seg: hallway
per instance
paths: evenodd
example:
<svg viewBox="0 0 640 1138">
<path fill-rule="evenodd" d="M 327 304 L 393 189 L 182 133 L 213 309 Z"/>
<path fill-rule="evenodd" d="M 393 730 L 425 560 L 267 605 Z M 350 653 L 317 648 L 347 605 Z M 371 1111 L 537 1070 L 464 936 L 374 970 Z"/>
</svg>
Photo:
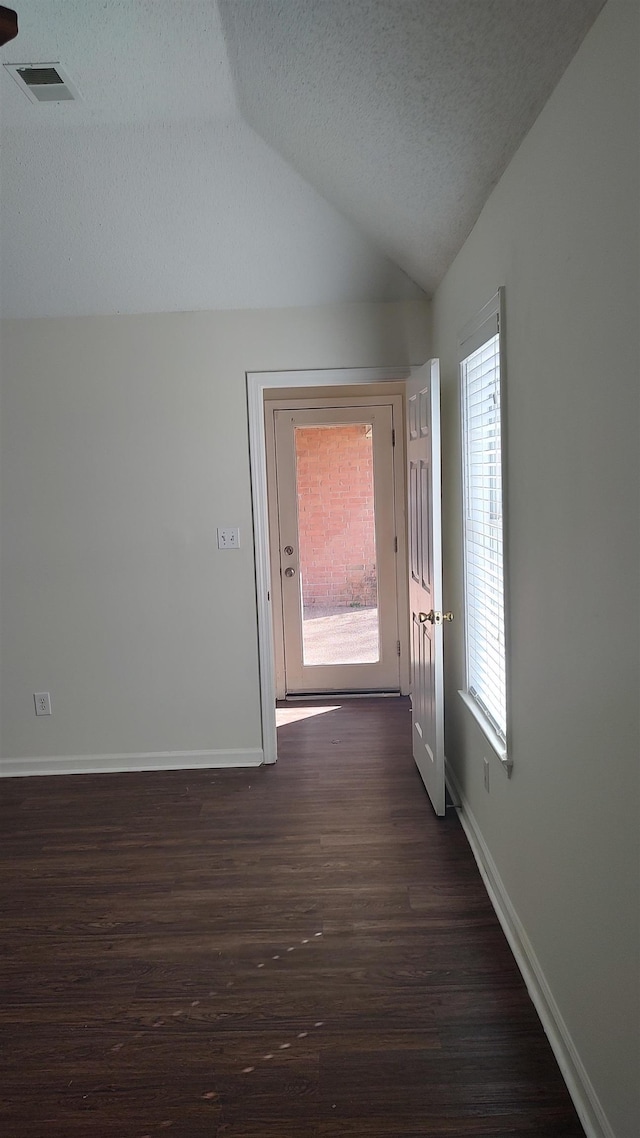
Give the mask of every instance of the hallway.
<svg viewBox="0 0 640 1138">
<path fill-rule="evenodd" d="M 6 779 L 1 800 L 3 921 L 1 941 L 4 980 L 0 1024 L 5 1044 L 0 1096 L 2 1133 L 20 1138 L 139 1138 L 166 1133 L 175 1138 L 446 1138 L 457 1136 L 579 1138 L 584 1134 L 485 891 L 455 812 L 436 820 L 411 757 L 407 699 L 356 699 L 286 706 L 279 732 L 280 762 L 272 768 Z"/>
</svg>

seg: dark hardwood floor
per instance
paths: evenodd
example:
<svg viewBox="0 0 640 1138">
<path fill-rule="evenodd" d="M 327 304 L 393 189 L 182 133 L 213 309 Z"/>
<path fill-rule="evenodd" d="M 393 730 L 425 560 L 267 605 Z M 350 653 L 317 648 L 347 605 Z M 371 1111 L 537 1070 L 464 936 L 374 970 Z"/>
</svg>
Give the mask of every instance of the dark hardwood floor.
<svg viewBox="0 0 640 1138">
<path fill-rule="evenodd" d="M 552 1054 L 493 911 L 454 811 L 441 821 L 434 817 L 411 758 L 407 700 L 352 700 L 279 728 L 281 762 L 262 769 L 13 779 L 0 783 L 2 918 L 1 939 L 3 1060 L 0 1075 L 0 1131 L 5 1138 L 141 1138 L 166 1133 L 176 1138 L 418 1138 L 509 1135 L 530 1138 L 582 1138 L 583 1134 Z"/>
</svg>

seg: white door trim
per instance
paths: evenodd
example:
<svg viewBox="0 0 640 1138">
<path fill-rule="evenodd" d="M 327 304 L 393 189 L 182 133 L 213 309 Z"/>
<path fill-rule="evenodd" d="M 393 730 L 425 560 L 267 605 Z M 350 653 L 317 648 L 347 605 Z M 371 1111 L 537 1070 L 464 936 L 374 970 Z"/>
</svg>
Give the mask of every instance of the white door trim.
<svg viewBox="0 0 640 1138">
<path fill-rule="evenodd" d="M 264 421 L 264 391 L 273 388 L 293 388 L 342 386 L 406 380 L 410 372 L 410 367 L 395 368 L 367 368 L 274 372 L 246 372 L 248 408 L 249 440 L 255 559 L 262 738 L 264 762 L 271 765 L 277 761 L 277 738 L 275 708 L 276 696 L 273 632 L 272 628 L 265 430 Z"/>
</svg>

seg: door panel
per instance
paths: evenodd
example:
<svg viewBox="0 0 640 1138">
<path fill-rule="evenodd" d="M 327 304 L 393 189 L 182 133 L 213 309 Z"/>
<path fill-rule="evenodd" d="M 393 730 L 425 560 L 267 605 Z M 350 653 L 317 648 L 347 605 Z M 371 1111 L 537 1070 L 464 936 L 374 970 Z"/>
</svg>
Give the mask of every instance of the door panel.
<svg viewBox="0 0 640 1138">
<path fill-rule="evenodd" d="M 399 676 L 394 495 L 393 408 L 384 406 L 274 410 L 279 554 L 284 638 L 286 693 L 350 690 L 399 690 Z"/>
<path fill-rule="evenodd" d="M 437 815 L 443 815 L 445 811 L 444 755 L 443 630 L 446 625 L 442 615 L 440 415 L 439 392 L 439 363 L 433 359 L 422 368 L 414 369 L 407 386 L 408 490 L 409 497 L 410 553 L 409 589 L 411 614 L 411 672 L 413 755 Z"/>
</svg>

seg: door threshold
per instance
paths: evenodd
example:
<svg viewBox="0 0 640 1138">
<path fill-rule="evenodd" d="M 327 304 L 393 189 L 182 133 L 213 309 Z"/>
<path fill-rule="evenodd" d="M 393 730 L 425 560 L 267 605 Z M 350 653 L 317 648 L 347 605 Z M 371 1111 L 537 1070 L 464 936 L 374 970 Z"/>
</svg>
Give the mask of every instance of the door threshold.
<svg viewBox="0 0 640 1138">
<path fill-rule="evenodd" d="M 287 694 L 281 702 L 291 702 L 318 699 L 343 699 L 399 697 L 401 694 L 399 690 L 339 691 L 325 691 Z"/>
</svg>

